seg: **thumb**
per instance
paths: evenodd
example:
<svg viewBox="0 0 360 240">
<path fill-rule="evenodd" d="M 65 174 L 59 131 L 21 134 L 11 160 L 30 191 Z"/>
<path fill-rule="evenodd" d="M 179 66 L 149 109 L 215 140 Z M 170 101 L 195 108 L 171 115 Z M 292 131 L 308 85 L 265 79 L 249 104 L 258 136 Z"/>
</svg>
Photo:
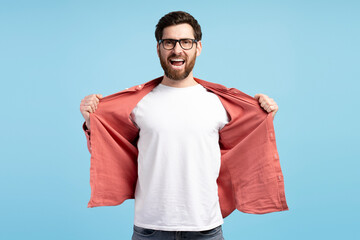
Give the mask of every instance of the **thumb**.
<svg viewBox="0 0 360 240">
<path fill-rule="evenodd" d="M 253 97 L 256 99 L 259 99 L 261 95 L 262 94 L 257 94 Z"/>
<path fill-rule="evenodd" d="M 96 94 L 97 98 L 101 99 L 103 97 L 102 94 Z"/>
</svg>

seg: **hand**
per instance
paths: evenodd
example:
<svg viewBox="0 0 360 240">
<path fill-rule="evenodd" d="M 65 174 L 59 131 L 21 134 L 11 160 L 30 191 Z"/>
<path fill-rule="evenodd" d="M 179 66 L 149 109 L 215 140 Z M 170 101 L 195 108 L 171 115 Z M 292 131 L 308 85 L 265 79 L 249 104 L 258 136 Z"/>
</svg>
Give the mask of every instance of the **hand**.
<svg viewBox="0 0 360 240">
<path fill-rule="evenodd" d="M 257 94 L 253 97 L 256 99 L 258 99 L 259 103 L 263 109 L 269 113 L 272 112 L 272 117 L 274 118 L 275 115 L 278 110 L 278 106 L 275 101 L 271 98 L 264 94 Z"/>
<path fill-rule="evenodd" d="M 90 113 L 96 112 L 94 111 L 96 110 L 100 98 L 101 100 L 102 96 L 101 94 L 92 94 L 87 96 L 81 100 L 80 109 L 80 111 L 84 118 L 85 119 L 87 128 L 90 130 Z"/>
</svg>

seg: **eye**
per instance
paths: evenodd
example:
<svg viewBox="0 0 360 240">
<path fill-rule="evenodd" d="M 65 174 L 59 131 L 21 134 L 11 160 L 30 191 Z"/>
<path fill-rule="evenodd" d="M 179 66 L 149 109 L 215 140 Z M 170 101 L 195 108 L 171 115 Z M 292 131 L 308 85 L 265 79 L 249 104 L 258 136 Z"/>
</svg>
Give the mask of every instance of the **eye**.
<svg viewBox="0 0 360 240">
<path fill-rule="evenodd" d="M 181 46 L 186 49 L 190 49 L 192 46 L 193 41 L 190 39 L 182 39 L 181 42 Z"/>
<path fill-rule="evenodd" d="M 168 39 L 164 39 L 166 40 L 163 40 L 163 44 L 167 46 L 170 46 L 174 43 L 170 40 Z"/>
</svg>

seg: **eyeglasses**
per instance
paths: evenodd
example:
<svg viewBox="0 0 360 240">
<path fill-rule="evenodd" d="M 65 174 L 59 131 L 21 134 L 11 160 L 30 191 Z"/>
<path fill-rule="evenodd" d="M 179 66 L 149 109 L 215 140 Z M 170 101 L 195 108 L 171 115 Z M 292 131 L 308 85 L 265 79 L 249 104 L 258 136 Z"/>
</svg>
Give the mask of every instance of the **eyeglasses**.
<svg viewBox="0 0 360 240">
<path fill-rule="evenodd" d="M 198 40 L 192 39 L 181 39 L 177 40 L 173 39 L 163 39 L 159 40 L 159 44 L 163 43 L 162 44 L 164 49 L 169 50 L 173 50 L 176 45 L 177 41 L 183 50 L 188 50 L 192 49 L 193 45 L 193 44 L 198 42 Z"/>
</svg>

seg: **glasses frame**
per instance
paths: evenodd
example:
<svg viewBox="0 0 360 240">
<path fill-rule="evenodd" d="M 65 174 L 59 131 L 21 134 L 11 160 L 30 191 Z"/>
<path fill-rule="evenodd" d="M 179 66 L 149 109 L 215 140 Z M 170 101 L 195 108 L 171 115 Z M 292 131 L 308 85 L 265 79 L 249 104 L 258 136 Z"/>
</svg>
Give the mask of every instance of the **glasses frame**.
<svg viewBox="0 0 360 240">
<path fill-rule="evenodd" d="M 174 44 L 173 48 L 169 49 L 165 48 L 164 44 L 162 44 L 163 48 L 166 50 L 173 50 L 178 42 L 180 46 L 183 50 L 189 50 L 193 48 L 194 43 L 198 44 L 196 43 L 199 41 L 195 39 L 185 38 L 183 39 L 163 39 L 159 40 L 159 44 L 160 46 L 162 42 L 163 43 L 166 40 L 170 40 L 174 42 Z M 192 42 L 192 44 L 190 48 L 185 48 L 181 45 L 181 41 L 183 40 L 191 40 Z"/>
</svg>

